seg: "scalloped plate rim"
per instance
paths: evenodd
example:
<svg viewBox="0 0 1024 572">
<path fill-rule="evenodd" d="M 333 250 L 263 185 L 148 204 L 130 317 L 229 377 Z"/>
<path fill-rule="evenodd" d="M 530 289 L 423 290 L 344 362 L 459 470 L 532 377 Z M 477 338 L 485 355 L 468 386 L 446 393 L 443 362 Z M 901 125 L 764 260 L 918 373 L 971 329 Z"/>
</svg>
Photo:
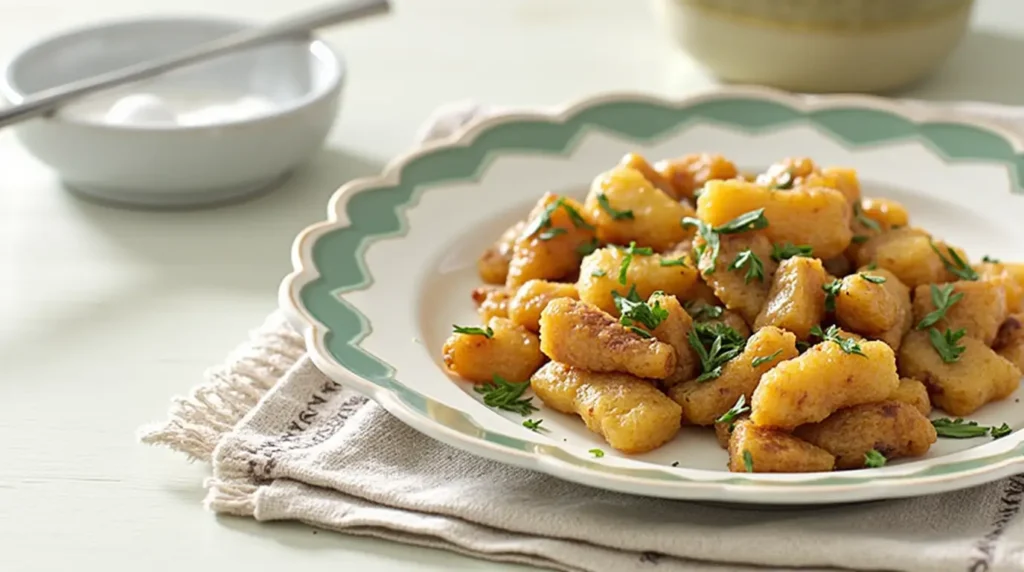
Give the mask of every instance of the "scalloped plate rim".
<svg viewBox="0 0 1024 572">
<path fill-rule="evenodd" d="M 327 219 L 306 227 L 295 238 L 291 252 L 293 270 L 280 282 L 279 305 L 291 325 L 302 334 L 314 365 L 331 378 L 369 397 L 409 426 L 443 443 L 499 462 L 544 472 L 570 481 L 624 493 L 690 500 L 721 501 L 723 493 L 729 493 L 731 503 L 783 505 L 824 504 L 917 496 L 928 492 L 919 489 L 928 485 L 942 485 L 935 492 L 966 488 L 1018 473 L 1024 462 L 1024 431 L 982 446 L 1000 450 L 1000 455 L 1018 454 L 968 470 L 929 476 L 902 475 L 849 482 L 818 484 L 773 480 L 770 474 L 723 474 L 722 480 L 732 475 L 742 476 L 742 484 L 712 480 L 656 480 L 595 471 L 578 463 L 589 461 L 569 452 L 577 462 L 571 464 L 536 449 L 557 448 L 544 443 L 514 438 L 532 444 L 533 451 L 523 451 L 460 433 L 412 409 L 391 390 L 356 375 L 334 359 L 324 344 L 329 328 L 302 305 L 301 290 L 321 276 L 311 253 L 318 239 L 333 230 L 350 226 L 345 208 L 352 197 L 377 188 L 400 183 L 403 169 L 415 160 L 446 149 L 471 146 L 478 136 L 497 126 L 524 121 L 538 121 L 563 124 L 588 108 L 615 102 L 644 103 L 681 109 L 709 101 L 740 98 L 758 99 L 782 105 L 803 113 L 835 108 L 856 108 L 887 113 L 915 124 L 960 125 L 995 134 L 1019 154 L 1024 148 L 1024 142 L 1015 134 L 987 120 L 937 117 L 923 108 L 905 107 L 900 103 L 869 95 L 839 95 L 801 96 L 761 87 L 740 86 L 715 89 L 681 98 L 667 98 L 639 92 L 610 92 L 583 98 L 557 108 L 535 111 L 507 110 L 473 122 L 448 137 L 428 142 L 389 162 L 380 175 L 352 180 L 336 190 L 328 202 Z M 656 466 L 656 470 L 681 474 L 698 470 Z M 814 473 L 821 481 L 842 473 Z M 1005 164 L 1005 162 L 974 159 L 978 162 Z"/>
</svg>

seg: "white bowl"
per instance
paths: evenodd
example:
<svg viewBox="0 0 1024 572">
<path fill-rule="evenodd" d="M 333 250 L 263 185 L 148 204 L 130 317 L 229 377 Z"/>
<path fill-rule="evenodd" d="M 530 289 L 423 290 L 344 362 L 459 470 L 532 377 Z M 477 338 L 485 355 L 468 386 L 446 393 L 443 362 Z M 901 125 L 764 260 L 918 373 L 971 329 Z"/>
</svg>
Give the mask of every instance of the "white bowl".
<svg viewBox="0 0 1024 572">
<path fill-rule="evenodd" d="M 272 188 L 321 147 L 334 121 L 344 77 L 343 61 L 323 42 L 312 37 L 283 40 L 192 66 L 153 79 L 95 95 L 69 105 L 50 117 L 32 120 L 14 127 L 18 138 L 35 157 L 56 170 L 67 188 L 108 202 L 151 207 L 193 206 L 227 201 Z M 7 64 L 0 78 L 0 96 L 15 105 L 31 93 L 149 59 L 164 56 L 242 29 L 246 23 L 200 18 L 160 18 L 109 23 L 68 32 L 27 47 Z"/>
<path fill-rule="evenodd" d="M 728 82 L 763 85 L 800 92 L 846 92 L 879 93 L 900 88 L 924 78 L 939 67 L 958 44 L 969 24 L 973 0 L 724 0 L 654 0 L 661 22 L 680 47 L 718 78 Z"/>
</svg>

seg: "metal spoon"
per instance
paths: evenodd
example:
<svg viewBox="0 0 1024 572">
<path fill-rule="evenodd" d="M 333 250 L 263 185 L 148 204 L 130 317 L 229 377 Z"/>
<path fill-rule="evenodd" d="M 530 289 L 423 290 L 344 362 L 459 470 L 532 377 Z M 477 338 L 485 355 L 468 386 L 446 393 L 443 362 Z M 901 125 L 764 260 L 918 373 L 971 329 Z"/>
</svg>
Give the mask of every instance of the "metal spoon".
<svg viewBox="0 0 1024 572">
<path fill-rule="evenodd" d="M 390 9 L 389 0 L 352 0 L 339 4 L 335 4 L 292 16 L 276 22 L 240 31 L 172 56 L 143 62 L 38 92 L 25 98 L 21 103 L 0 111 L 0 128 L 32 118 L 48 114 L 74 100 L 96 92 L 132 82 L 153 77 L 185 66 L 287 36 L 305 33 L 318 29 L 342 23 L 388 13 Z"/>
</svg>

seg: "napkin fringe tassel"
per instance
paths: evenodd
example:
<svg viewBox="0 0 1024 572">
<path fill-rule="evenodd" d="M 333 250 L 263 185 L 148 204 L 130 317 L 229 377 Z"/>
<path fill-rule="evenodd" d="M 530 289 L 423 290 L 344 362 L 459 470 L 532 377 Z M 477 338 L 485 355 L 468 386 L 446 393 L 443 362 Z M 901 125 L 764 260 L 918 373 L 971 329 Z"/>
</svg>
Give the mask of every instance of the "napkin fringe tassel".
<svg viewBox="0 0 1024 572">
<path fill-rule="evenodd" d="M 166 422 L 146 426 L 139 431 L 138 438 L 144 444 L 164 446 L 183 454 L 191 461 L 210 462 L 214 450 L 223 435 L 232 430 L 272 387 L 304 354 L 304 344 L 301 336 L 290 327 L 281 315 L 274 313 L 258 329 L 250 333 L 250 340 L 238 346 L 222 365 L 210 369 L 204 374 L 205 381 L 193 389 L 188 396 L 173 398 Z"/>
</svg>

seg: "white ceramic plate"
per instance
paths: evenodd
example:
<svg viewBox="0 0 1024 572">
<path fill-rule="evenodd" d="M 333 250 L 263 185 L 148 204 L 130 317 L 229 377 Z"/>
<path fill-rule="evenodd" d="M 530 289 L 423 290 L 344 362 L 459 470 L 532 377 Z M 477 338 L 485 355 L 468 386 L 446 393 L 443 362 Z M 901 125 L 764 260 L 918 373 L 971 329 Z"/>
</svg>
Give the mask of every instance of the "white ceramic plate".
<svg viewBox="0 0 1024 572">
<path fill-rule="evenodd" d="M 632 150 L 654 159 L 701 151 L 722 152 L 744 169 L 759 170 L 784 156 L 809 155 L 821 164 L 856 167 L 866 195 L 889 197 L 906 204 L 915 223 L 964 248 L 974 260 L 985 254 L 1007 259 L 1024 259 L 1018 248 L 1024 241 L 1021 144 L 1010 134 L 981 124 L 925 120 L 883 100 L 863 97 L 829 97 L 806 100 L 768 90 L 725 90 L 675 102 L 628 94 L 593 98 L 549 114 L 509 114 L 489 119 L 444 142 L 433 144 L 394 162 L 380 178 L 355 181 L 338 190 L 329 204 L 327 221 L 308 228 L 297 239 L 293 252 L 294 272 L 282 284 L 281 304 L 304 334 L 315 363 L 332 378 L 369 396 L 406 423 L 432 437 L 475 454 L 601 488 L 648 496 L 761 504 L 823 504 L 920 495 L 972 486 L 1021 471 L 1024 432 L 1000 439 L 940 440 L 926 457 L 891 464 L 879 469 L 803 474 L 743 474 L 726 472 L 726 455 L 709 431 L 683 429 L 674 441 L 651 453 L 632 457 L 616 454 L 576 418 L 545 410 L 532 415 L 551 431 L 537 434 L 521 426 L 523 418 L 484 407 L 469 383 L 453 380 L 443 370 L 440 350 L 453 325 L 479 322 L 468 292 L 479 283 L 475 263 L 482 249 L 527 211 L 545 190 L 583 197 L 591 179 Z M 1015 395 L 971 416 L 979 422 L 1024 427 L 1024 407 Z M 587 451 L 599 447 L 608 453 L 598 460 Z"/>
</svg>

